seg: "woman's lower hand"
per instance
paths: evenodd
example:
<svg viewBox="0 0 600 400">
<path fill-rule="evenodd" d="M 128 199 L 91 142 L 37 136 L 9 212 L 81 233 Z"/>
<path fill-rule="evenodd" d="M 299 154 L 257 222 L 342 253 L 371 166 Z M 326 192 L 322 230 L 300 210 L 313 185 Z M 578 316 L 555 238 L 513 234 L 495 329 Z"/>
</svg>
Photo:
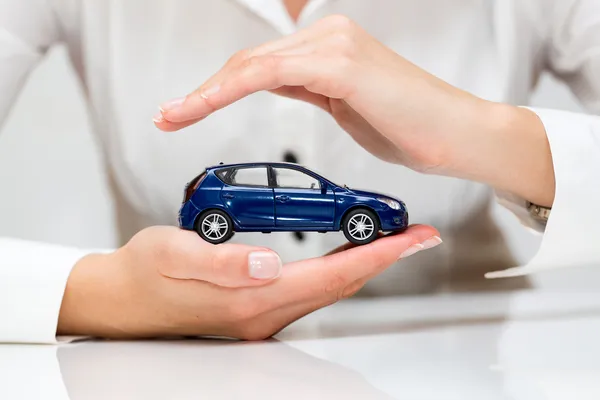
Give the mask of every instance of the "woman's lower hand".
<svg viewBox="0 0 600 400">
<path fill-rule="evenodd" d="M 252 340 L 270 337 L 291 323 L 305 315 L 354 294 L 368 281 L 401 258 L 440 243 L 439 234 L 434 228 L 422 225 L 410 226 L 404 233 L 378 239 L 369 245 L 354 247 L 348 245 L 322 257 L 295 262 L 282 266 L 278 255 L 269 249 L 238 244 L 211 245 L 205 242 L 195 233 L 172 227 L 153 227 L 141 231 L 126 245 L 112 254 L 86 256 L 75 266 L 68 281 L 59 317 L 58 335 L 80 335 L 111 338 L 135 338 L 177 336 L 220 336 Z"/>
<path fill-rule="evenodd" d="M 541 205 L 551 205 L 554 194 L 554 175 L 549 147 L 543 125 L 534 113 L 528 110 L 486 101 L 456 88 L 421 69 L 382 44 L 345 16 L 330 16 L 293 35 L 240 52 L 232 57 L 224 67 L 198 89 L 185 97 L 163 104 L 154 122 L 161 130 L 176 131 L 197 122 L 214 112 L 258 91 L 269 90 L 279 94 L 309 102 L 329 112 L 336 120 L 360 145 L 383 160 L 404 165 L 418 171 L 452 176 L 480 181 L 501 189 L 513 192 Z"/>
</svg>

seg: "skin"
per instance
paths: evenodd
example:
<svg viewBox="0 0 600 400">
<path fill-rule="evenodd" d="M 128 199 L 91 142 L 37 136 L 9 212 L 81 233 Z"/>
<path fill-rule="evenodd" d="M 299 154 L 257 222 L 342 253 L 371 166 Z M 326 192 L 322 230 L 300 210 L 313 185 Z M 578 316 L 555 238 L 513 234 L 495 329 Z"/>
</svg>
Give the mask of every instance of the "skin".
<svg viewBox="0 0 600 400">
<path fill-rule="evenodd" d="M 352 21 L 343 16 L 330 16 L 295 34 L 237 53 L 212 77 L 199 88 L 185 97 L 163 104 L 159 115 L 155 117 L 155 126 L 165 131 L 176 131 L 200 121 L 215 112 L 253 93 L 265 90 L 311 103 L 330 113 L 342 128 L 367 150 L 384 161 L 403 165 L 419 172 L 450 176 L 482 182 L 500 190 L 511 192 L 539 205 L 551 206 L 554 199 L 554 173 L 550 149 L 542 122 L 530 110 L 484 100 L 454 87 L 421 69 L 383 45 Z"/>
<path fill-rule="evenodd" d="M 165 103 L 154 120 L 157 128 L 170 132 L 182 129 L 253 93 L 265 90 L 311 103 L 330 113 L 343 129 L 366 149 L 379 158 L 423 172 L 476 180 L 521 196 L 537 204 L 551 206 L 554 196 L 554 175 L 551 156 L 543 125 L 536 115 L 527 110 L 483 100 L 450 85 L 419 68 L 380 43 L 352 21 L 342 16 L 330 16 L 295 34 L 235 54 L 215 75 L 186 97 Z M 252 340 L 269 337 L 302 316 L 354 294 L 368 281 L 401 258 L 440 244 L 439 234 L 432 226 L 412 226 L 404 233 L 380 239 L 369 245 L 359 247 L 345 246 L 323 257 L 301 261 L 284 266 L 281 275 L 272 279 L 251 279 L 247 259 L 250 253 L 269 249 L 231 244 L 213 246 L 204 242 L 194 233 L 168 227 L 153 227 L 140 232 L 126 245 L 112 254 L 87 256 L 77 263 L 68 281 L 56 331 L 60 334 L 87 335 L 114 338 L 133 338 L 180 335 L 224 336 Z M 284 0 L 290 16 L 297 19 L 307 0 Z"/>
<path fill-rule="evenodd" d="M 370 245 L 355 247 L 348 245 L 321 257 L 292 263 L 284 266 L 281 274 L 277 279 L 259 280 L 249 278 L 247 258 L 251 252 L 266 249 L 237 244 L 212 245 L 205 242 L 195 233 L 172 227 L 154 227 L 141 231 L 125 246 L 112 254 L 87 256 L 76 265 L 68 281 L 59 318 L 58 333 L 84 335 L 112 338 L 139 338 L 169 336 L 221 336 L 251 340 L 268 338 L 299 318 L 354 294 L 369 280 L 397 261 L 407 249 L 422 248 L 421 244 L 440 234 L 434 228 L 426 226 L 412 226 L 401 234 L 378 239 Z"/>
<path fill-rule="evenodd" d="M 284 0 L 283 2 L 288 12 L 288 13 L 293 21 L 297 21 L 302 11 L 308 2 L 308 0 Z"/>
</svg>

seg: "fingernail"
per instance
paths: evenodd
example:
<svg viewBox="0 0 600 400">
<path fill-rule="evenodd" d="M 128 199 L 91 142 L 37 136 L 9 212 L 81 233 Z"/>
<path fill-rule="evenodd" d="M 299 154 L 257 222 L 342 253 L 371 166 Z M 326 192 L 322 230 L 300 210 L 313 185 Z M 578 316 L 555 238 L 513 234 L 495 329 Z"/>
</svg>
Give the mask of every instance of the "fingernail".
<svg viewBox="0 0 600 400">
<path fill-rule="evenodd" d="M 201 91 L 200 96 L 204 99 L 206 99 L 212 95 L 213 95 L 219 91 L 220 89 L 220 85 L 214 85 L 216 86 L 208 87 L 208 88 Z"/>
<path fill-rule="evenodd" d="M 185 97 L 181 98 L 174 99 L 160 105 L 161 114 L 162 113 L 174 110 L 182 106 L 186 99 Z"/>
<path fill-rule="evenodd" d="M 153 121 L 156 123 L 160 123 L 164 122 L 164 118 L 162 114 L 163 113 L 159 111 L 153 118 Z"/>
<path fill-rule="evenodd" d="M 252 279 L 269 280 L 277 278 L 281 274 L 282 264 L 280 257 L 276 253 L 268 251 L 259 251 L 250 253 L 248 258 L 249 274 Z"/>
<path fill-rule="evenodd" d="M 424 249 L 424 245 L 422 244 L 415 244 L 410 247 L 406 250 L 400 255 L 399 259 L 403 259 L 413 255 Z"/>
<path fill-rule="evenodd" d="M 438 236 L 432 236 L 432 237 L 424 241 L 422 244 L 424 246 L 423 250 L 425 250 L 433 248 L 441 244 L 444 241 Z"/>
</svg>

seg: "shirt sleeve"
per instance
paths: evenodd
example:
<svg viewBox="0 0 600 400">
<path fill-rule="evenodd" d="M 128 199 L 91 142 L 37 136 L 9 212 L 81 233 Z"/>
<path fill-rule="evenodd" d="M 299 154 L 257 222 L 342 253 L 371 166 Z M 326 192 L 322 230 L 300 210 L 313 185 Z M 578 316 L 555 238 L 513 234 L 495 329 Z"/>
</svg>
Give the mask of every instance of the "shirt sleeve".
<svg viewBox="0 0 600 400">
<path fill-rule="evenodd" d="M 73 248 L 6 238 L 0 240 L 0 322 L 0 343 L 58 343 L 56 336 L 57 323 L 61 304 L 68 278 L 73 267 L 79 259 L 90 252 Z"/>
<path fill-rule="evenodd" d="M 61 29 L 54 3 L 49 0 L 0 0 L 0 127 L 7 116 L 16 97 L 20 91 L 32 69 L 38 64 L 48 49 L 61 39 Z"/>
<path fill-rule="evenodd" d="M 67 280 L 73 266 L 86 252 L 82 250 L 12 239 L 0 239 L 0 343 L 54 343 L 71 338 L 56 338 L 56 330 L 59 312 Z M 0 0 L 0 127 L 1 127 L 29 74 L 41 60 L 50 47 L 61 40 L 64 33 L 60 17 L 75 9 L 75 0 Z"/>
<path fill-rule="evenodd" d="M 553 110 L 532 109 L 540 118 L 545 127 L 552 154 L 556 181 L 556 195 L 548 223 L 544 226 L 531 218 L 525 208 L 526 201 L 506 193 L 498 193 L 499 202 L 510 210 L 529 228 L 544 234 L 538 254 L 525 266 L 487 274 L 489 278 L 523 275 L 541 270 L 571 266 L 600 265 L 600 249 L 595 239 L 600 237 L 600 211 L 597 207 L 600 202 L 600 37 L 600 3 L 596 0 L 563 0 L 551 2 L 542 2 L 544 7 L 553 6 L 549 19 L 542 20 L 549 25 L 539 30 L 547 33 L 547 68 L 557 77 L 567 84 L 586 108 L 590 111 L 590 115 Z"/>
</svg>

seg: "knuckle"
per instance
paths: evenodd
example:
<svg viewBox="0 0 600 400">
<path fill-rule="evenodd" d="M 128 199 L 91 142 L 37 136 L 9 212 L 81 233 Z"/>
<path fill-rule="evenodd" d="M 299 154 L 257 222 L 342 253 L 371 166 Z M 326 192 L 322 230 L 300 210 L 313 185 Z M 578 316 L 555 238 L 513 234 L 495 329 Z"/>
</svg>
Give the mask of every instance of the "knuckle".
<svg viewBox="0 0 600 400">
<path fill-rule="evenodd" d="M 277 70 L 281 67 L 283 58 L 277 56 L 271 55 L 273 56 L 269 56 L 263 57 L 263 65 L 267 68 L 271 70 Z"/>
<path fill-rule="evenodd" d="M 323 75 L 323 79 L 318 80 L 312 84 L 311 89 L 320 92 L 327 93 L 329 96 L 339 98 L 345 98 L 354 90 L 354 86 L 352 82 L 352 70 L 354 63 L 350 58 L 342 55 L 343 56 L 333 57 L 326 62 L 331 66 L 327 73 Z"/>
<path fill-rule="evenodd" d="M 326 280 L 326 285 L 325 283 L 324 290 L 325 294 L 331 295 L 332 294 L 336 294 L 337 299 L 341 298 L 344 289 L 347 285 L 347 280 L 339 271 L 333 271 L 330 275 Z"/>
<path fill-rule="evenodd" d="M 240 62 L 240 68 L 243 69 L 247 69 L 251 67 L 251 66 L 255 64 L 256 60 L 255 58 L 249 58 Z"/>
<path fill-rule="evenodd" d="M 243 70 L 241 74 L 243 78 L 239 81 L 238 86 L 246 92 L 253 92 L 257 87 L 264 88 L 270 86 L 277 86 L 278 83 L 282 81 L 281 71 L 282 59 L 283 58 L 271 55 L 266 56 L 252 57 L 244 61 L 242 65 Z"/>
<path fill-rule="evenodd" d="M 278 57 L 270 55 L 264 55 L 266 56 L 253 57 L 249 58 L 243 62 L 243 69 L 250 68 L 255 68 L 269 70 L 276 70 L 280 65 Z"/>
<path fill-rule="evenodd" d="M 251 52 L 251 50 L 249 49 L 246 49 L 238 51 L 231 56 L 227 62 L 228 65 L 235 65 L 248 59 Z"/>
<path fill-rule="evenodd" d="M 355 48 L 355 43 L 354 39 L 350 35 L 345 32 L 336 32 L 331 35 L 329 39 L 330 45 L 335 51 L 344 55 L 350 56 L 354 54 Z"/>
<path fill-rule="evenodd" d="M 211 249 L 210 253 L 208 257 L 208 262 L 209 268 L 214 277 L 219 277 L 226 272 L 227 262 L 227 258 L 224 252 L 220 251 L 216 249 Z"/>
<path fill-rule="evenodd" d="M 347 73 L 352 69 L 353 63 L 352 59 L 346 56 L 341 56 L 343 57 L 338 57 L 335 61 L 335 70 L 336 70 L 338 74 L 343 74 Z"/>
<path fill-rule="evenodd" d="M 251 57 L 244 60 L 243 60 L 242 64 L 242 68 L 246 69 L 249 68 L 257 66 L 259 66 L 261 61 L 260 58 L 256 57 Z"/>
<path fill-rule="evenodd" d="M 249 68 L 262 67 L 265 63 L 265 57 L 263 56 L 261 57 L 252 57 L 245 59 L 242 63 L 242 68 L 245 69 Z"/>
<path fill-rule="evenodd" d="M 353 296 L 364 286 L 364 282 L 354 282 L 343 289 L 342 293 L 341 291 L 340 299 L 345 299 L 349 298 Z"/>
<path fill-rule="evenodd" d="M 412 149 L 411 146 L 407 146 L 404 150 L 405 157 L 407 166 L 419 173 L 426 174 L 434 173 L 441 168 L 440 166 L 444 164 L 447 157 L 444 152 L 434 148 L 428 147 L 425 151 L 425 147 L 421 148 L 417 147 Z"/>
<path fill-rule="evenodd" d="M 326 17 L 326 21 L 330 26 L 340 30 L 353 30 L 356 24 L 352 19 L 344 15 L 338 14 Z"/>
</svg>

